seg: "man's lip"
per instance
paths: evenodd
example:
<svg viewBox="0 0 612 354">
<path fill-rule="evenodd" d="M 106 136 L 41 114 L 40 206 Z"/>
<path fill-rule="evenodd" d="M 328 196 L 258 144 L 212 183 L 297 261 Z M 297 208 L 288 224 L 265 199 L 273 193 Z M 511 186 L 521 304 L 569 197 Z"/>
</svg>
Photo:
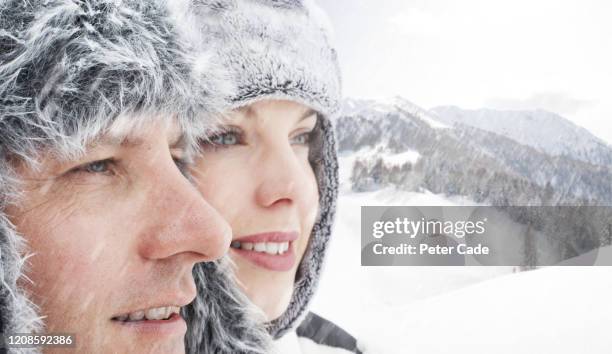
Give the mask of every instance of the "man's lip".
<svg viewBox="0 0 612 354">
<path fill-rule="evenodd" d="M 152 320 L 129 322 L 113 321 L 114 325 L 121 329 L 121 331 L 129 331 L 126 333 L 131 333 L 143 336 L 149 341 L 153 342 L 156 341 L 165 340 L 169 337 L 180 337 L 184 338 L 187 328 L 186 322 L 180 314 L 173 314 L 168 320 Z"/>
<path fill-rule="evenodd" d="M 172 300 L 160 300 L 152 301 L 148 304 L 130 306 L 130 309 L 125 310 L 116 314 L 111 317 L 111 319 L 139 311 L 145 311 L 152 308 L 170 307 L 171 306 L 179 307 L 181 308 L 191 303 L 195 298 L 197 294 L 192 294 L 194 295 L 176 297 Z M 172 297 L 166 297 L 166 299 L 172 299 Z"/>
<path fill-rule="evenodd" d="M 299 232 L 295 231 L 288 232 L 275 231 L 271 232 L 267 232 L 255 234 L 240 236 L 231 241 L 242 242 L 240 243 L 247 242 L 251 243 L 266 242 L 291 242 L 297 240 L 299 237 Z"/>
</svg>

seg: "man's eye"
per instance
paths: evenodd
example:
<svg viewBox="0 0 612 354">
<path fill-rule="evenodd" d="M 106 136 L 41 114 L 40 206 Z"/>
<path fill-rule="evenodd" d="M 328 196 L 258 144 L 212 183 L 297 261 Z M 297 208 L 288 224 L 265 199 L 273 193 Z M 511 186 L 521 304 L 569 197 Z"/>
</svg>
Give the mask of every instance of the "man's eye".
<svg viewBox="0 0 612 354">
<path fill-rule="evenodd" d="M 107 160 L 103 160 L 105 161 L 95 161 L 86 165 L 85 165 L 84 169 L 86 172 L 93 173 L 108 173 L 110 170 L 110 165 L 111 161 Z"/>
<path fill-rule="evenodd" d="M 236 133 L 232 132 L 225 132 L 227 133 L 222 133 L 212 137 L 209 141 L 215 145 L 234 145 L 238 143 L 238 137 Z"/>
<path fill-rule="evenodd" d="M 291 139 L 292 144 L 304 145 L 308 145 L 310 142 L 310 137 L 311 133 L 309 132 L 305 133 L 303 133 Z"/>
<path fill-rule="evenodd" d="M 85 166 L 85 170 L 88 172 L 93 173 L 105 173 L 109 171 L 109 165 L 108 161 L 96 161 Z"/>
<path fill-rule="evenodd" d="M 88 163 L 77 167 L 72 170 L 72 172 L 77 173 L 82 172 L 80 173 L 101 174 L 110 174 L 112 169 L 111 165 L 115 162 L 111 159 L 101 160 Z"/>
</svg>

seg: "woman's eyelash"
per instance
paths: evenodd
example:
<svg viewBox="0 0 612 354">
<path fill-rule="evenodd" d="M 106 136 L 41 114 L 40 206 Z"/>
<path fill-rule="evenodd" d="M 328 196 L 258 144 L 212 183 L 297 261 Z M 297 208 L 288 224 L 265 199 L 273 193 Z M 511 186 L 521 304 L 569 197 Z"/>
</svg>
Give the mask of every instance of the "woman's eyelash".
<svg viewBox="0 0 612 354">
<path fill-rule="evenodd" d="M 290 139 L 292 143 L 308 146 L 310 145 L 313 139 L 313 137 L 315 133 L 315 127 L 311 128 L 313 129 L 304 130 Z"/>
<path fill-rule="evenodd" d="M 227 127 L 222 131 L 202 140 L 201 145 L 203 147 L 222 148 L 226 148 L 237 145 L 241 145 L 245 143 L 242 130 L 231 127 Z M 305 145 L 310 145 L 313 130 L 309 130 L 296 135 L 290 139 L 292 144 Z"/>
<path fill-rule="evenodd" d="M 295 142 L 297 144 L 304 145 L 308 145 L 310 144 L 312 132 L 306 132 L 299 134 L 292 138 L 291 140 Z"/>
</svg>

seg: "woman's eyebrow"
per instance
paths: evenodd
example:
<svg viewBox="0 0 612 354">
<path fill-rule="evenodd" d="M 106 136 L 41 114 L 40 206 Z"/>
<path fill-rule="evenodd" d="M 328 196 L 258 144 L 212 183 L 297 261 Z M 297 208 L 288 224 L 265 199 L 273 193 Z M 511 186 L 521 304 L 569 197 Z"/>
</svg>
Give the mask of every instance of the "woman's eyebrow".
<svg viewBox="0 0 612 354">
<path fill-rule="evenodd" d="M 317 113 L 316 111 L 312 109 L 308 109 L 299 119 L 298 122 L 302 122 L 301 121 L 306 119 L 312 116 L 312 115 L 316 115 Z"/>
<path fill-rule="evenodd" d="M 250 106 L 246 106 L 238 109 L 236 110 L 243 113 L 245 118 L 246 117 L 259 117 L 259 112 L 255 109 L 254 109 Z M 310 107 L 306 112 L 301 115 L 297 120 L 297 124 L 298 123 L 319 113 L 315 110 L 311 108 Z"/>
</svg>

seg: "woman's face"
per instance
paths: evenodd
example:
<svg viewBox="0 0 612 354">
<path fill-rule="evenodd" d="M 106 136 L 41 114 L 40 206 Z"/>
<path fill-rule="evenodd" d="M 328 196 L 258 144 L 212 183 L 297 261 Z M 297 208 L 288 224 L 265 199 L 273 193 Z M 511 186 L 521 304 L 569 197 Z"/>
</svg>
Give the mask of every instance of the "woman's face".
<svg viewBox="0 0 612 354">
<path fill-rule="evenodd" d="M 78 352 L 183 353 L 186 323 L 177 313 L 179 308 L 191 302 L 197 294 L 191 270 L 196 262 L 213 260 L 224 254 L 229 246 L 231 231 L 219 214 L 208 205 L 178 169 L 185 154 L 176 124 L 160 124 L 121 138 L 109 134 L 90 147 L 78 161 L 58 161 L 49 153 L 37 172 L 20 167 L 23 196 L 7 212 L 19 233 L 25 237 L 34 256 L 29 259 L 30 266 L 27 275 L 32 281 L 23 284 L 45 317 L 46 333 L 75 333 Z"/>
<path fill-rule="evenodd" d="M 273 101 L 269 100 L 256 103 L 230 114 L 222 132 L 211 138 L 209 143 L 202 143 L 203 153 L 196 163 L 195 180 L 204 197 L 229 223 L 233 232 L 230 254 L 237 266 L 237 277 L 244 290 L 251 300 L 264 311 L 269 320 L 279 317 L 286 309 L 291 297 L 297 269 L 306 248 L 317 215 L 319 195 L 315 176 L 308 159 L 310 134 L 317 121 L 316 113 L 302 105 L 288 101 Z"/>
</svg>

